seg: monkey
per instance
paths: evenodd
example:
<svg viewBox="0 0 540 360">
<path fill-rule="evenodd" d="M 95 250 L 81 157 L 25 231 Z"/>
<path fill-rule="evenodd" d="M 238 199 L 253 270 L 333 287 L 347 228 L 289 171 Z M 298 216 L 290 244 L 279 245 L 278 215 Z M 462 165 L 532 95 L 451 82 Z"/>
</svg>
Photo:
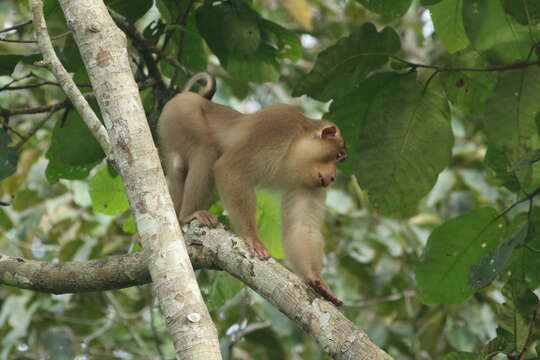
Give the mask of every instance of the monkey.
<svg viewBox="0 0 540 360">
<path fill-rule="evenodd" d="M 170 193 L 179 221 L 184 224 L 194 219 L 209 227 L 215 227 L 218 223 L 217 217 L 207 211 L 214 183 L 235 230 L 248 245 L 253 255 L 263 260 L 270 258 L 270 254 L 256 232 L 256 188 L 261 186 L 281 193 L 282 232 L 284 249 L 296 272 L 319 294 L 337 306 L 342 304 L 321 278 L 324 244 L 321 227 L 324 220 L 326 189 L 335 180 L 337 164 L 345 160 L 347 156 L 346 146 L 338 127 L 329 121 L 311 119 L 302 114 L 292 106 L 284 104 L 271 105 L 251 114 L 244 114 L 233 109 L 210 101 L 216 89 L 216 82 L 211 74 L 205 72 L 196 74 L 188 80 L 182 90 L 165 104 L 158 122 L 157 131 L 162 160 Z M 188 91 L 201 80 L 205 85 L 196 93 Z"/>
</svg>

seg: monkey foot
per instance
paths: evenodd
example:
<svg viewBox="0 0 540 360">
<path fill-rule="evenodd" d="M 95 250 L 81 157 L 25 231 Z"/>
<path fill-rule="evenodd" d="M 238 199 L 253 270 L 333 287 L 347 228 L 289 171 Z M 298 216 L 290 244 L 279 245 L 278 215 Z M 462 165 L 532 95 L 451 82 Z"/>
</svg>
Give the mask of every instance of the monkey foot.
<svg viewBox="0 0 540 360">
<path fill-rule="evenodd" d="M 208 211 L 203 210 L 199 210 L 197 211 L 196 211 L 186 219 L 188 221 L 182 221 L 185 222 L 189 222 L 195 219 L 196 219 L 208 227 L 213 228 L 217 226 L 219 222 L 217 216 L 208 212 Z"/>
<path fill-rule="evenodd" d="M 337 307 L 343 305 L 343 302 L 333 295 L 333 294 L 328 287 L 323 281 L 319 279 L 320 280 L 309 280 L 308 282 L 311 287 L 320 295 L 325 299 L 329 301 L 335 305 Z"/>
<path fill-rule="evenodd" d="M 263 243 L 260 241 L 254 241 L 250 246 L 252 252 L 254 256 L 255 256 L 262 260 L 266 260 L 270 258 L 271 257 L 270 253 Z"/>
</svg>

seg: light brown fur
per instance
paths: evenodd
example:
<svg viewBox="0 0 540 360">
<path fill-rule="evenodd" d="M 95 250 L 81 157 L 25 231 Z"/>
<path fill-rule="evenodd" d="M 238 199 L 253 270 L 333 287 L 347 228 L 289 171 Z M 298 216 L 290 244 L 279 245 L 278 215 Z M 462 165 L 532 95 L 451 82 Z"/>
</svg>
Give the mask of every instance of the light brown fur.
<svg viewBox="0 0 540 360">
<path fill-rule="evenodd" d="M 305 279 L 323 296 L 337 305 L 342 304 L 331 292 L 320 276 L 323 256 L 324 242 L 320 229 L 324 216 L 325 187 L 335 179 L 337 163 L 346 157 L 345 145 L 337 126 L 327 121 L 307 118 L 291 106 L 282 104 L 269 106 L 253 114 L 244 114 L 225 106 L 208 101 L 215 88 L 211 75 L 204 73 L 190 80 L 182 92 L 178 94 L 165 105 L 158 124 L 158 132 L 160 147 L 170 192 L 180 221 L 187 222 L 195 218 L 211 227 L 217 225 L 217 218 L 205 210 L 209 205 L 211 190 L 215 182 L 224 205 L 237 232 L 262 260 L 271 257 L 256 232 L 256 207 L 255 188 L 259 186 L 278 190 L 282 195 L 283 238 L 285 251 L 299 274 Z M 206 80 L 206 85 L 200 94 L 187 92 L 194 82 L 200 79 Z"/>
</svg>

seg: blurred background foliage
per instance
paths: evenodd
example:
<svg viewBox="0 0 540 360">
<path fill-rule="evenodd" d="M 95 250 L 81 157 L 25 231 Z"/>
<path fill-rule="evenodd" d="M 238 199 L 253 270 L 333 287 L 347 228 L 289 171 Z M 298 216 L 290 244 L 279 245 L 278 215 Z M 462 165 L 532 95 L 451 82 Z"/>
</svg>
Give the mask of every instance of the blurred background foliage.
<svg viewBox="0 0 540 360">
<path fill-rule="evenodd" d="M 396 359 L 539 359 L 538 325 L 540 270 L 540 214 L 534 202 L 540 185 L 538 140 L 540 77 L 538 65 L 540 6 L 537 0 L 407 0 L 385 1 L 353 0 L 234 0 L 228 1 L 110 0 L 105 2 L 124 19 L 120 26 L 128 34 L 132 66 L 152 129 L 164 102 L 180 89 L 190 73 L 207 70 L 218 77 L 218 92 L 214 100 L 248 113 L 277 102 L 292 103 L 314 118 L 326 117 L 339 124 L 348 141 L 350 155 L 328 197 L 328 216 L 323 230 L 328 244 L 324 276 L 338 297 L 345 301 L 342 311 Z M 103 161 L 103 153 L 48 71 L 33 64 L 40 59 L 30 25 L 0 33 L 0 202 L 0 253 L 46 261 L 83 260 L 136 250 L 135 229 L 120 177 Z M 2 286 L 0 290 L 0 359 L 171 359 L 175 356 L 162 318 L 147 286 L 100 293 L 49 295 Z M 313 340 L 263 299 L 224 272 L 198 271 L 198 280 L 218 328 L 224 359 L 327 359 Z M 56 0 L 45 0 L 46 20 L 59 56 L 84 93 L 92 91 L 82 61 Z M 261 233 L 275 257 L 281 258 L 278 203 L 274 194 L 260 192 L 257 217 Z M 0 2 L 0 24 L 5 29 L 31 19 L 26 1 L 4 0 Z M 227 223 L 218 198 L 211 210 Z"/>
</svg>

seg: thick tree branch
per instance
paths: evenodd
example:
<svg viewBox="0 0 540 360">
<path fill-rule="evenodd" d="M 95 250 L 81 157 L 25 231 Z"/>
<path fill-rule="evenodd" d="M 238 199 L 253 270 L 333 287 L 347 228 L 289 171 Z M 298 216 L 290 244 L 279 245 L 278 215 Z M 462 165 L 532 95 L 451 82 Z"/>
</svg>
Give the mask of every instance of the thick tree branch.
<svg viewBox="0 0 540 360">
<path fill-rule="evenodd" d="M 133 211 L 141 244 L 149 253 L 148 266 L 153 284 L 153 289 L 165 317 L 167 330 L 172 339 L 178 359 L 207 360 L 221 359 L 217 332 L 200 292 L 186 248 L 183 239 L 161 166 L 158 154 L 154 145 L 137 86 L 134 80 L 128 56 L 126 36 L 114 23 L 103 1 L 71 0 L 58 0 L 77 44 L 89 76 L 109 134 L 115 162 L 124 182 L 127 196 Z"/>
<path fill-rule="evenodd" d="M 195 268 L 221 269 L 236 277 L 269 301 L 278 309 L 315 338 L 325 351 L 336 359 L 392 359 L 388 355 L 374 345 L 363 331 L 347 319 L 330 303 L 318 296 L 307 284 L 274 260 L 265 261 L 252 257 L 243 240 L 222 228 L 210 230 L 199 226 L 198 222 L 191 222 L 185 235 L 189 253 Z M 55 293 L 102 290 L 127 287 L 141 284 L 150 281 L 146 268 L 146 256 L 131 254 L 129 255 L 108 257 L 103 259 L 77 263 L 51 264 L 8 257 L 0 258 L 0 283 L 22 288 Z M 65 276 L 57 272 L 59 268 L 70 269 L 69 277 L 83 282 L 86 287 L 82 287 L 75 281 L 64 282 L 55 280 L 53 276 Z M 99 269 L 94 264 L 102 262 L 107 268 Z M 94 271 L 100 275 L 90 275 L 87 271 Z M 38 274 L 49 270 L 51 274 Z M 47 283 L 35 283 L 36 280 Z M 32 277 L 35 273 L 39 278 Z"/>
<path fill-rule="evenodd" d="M 30 6 L 32 10 L 34 27 L 35 27 L 37 41 L 45 62 L 58 80 L 62 88 L 101 146 L 106 155 L 110 155 L 111 150 L 111 146 L 106 129 L 97 117 L 69 74 L 62 65 L 55 52 L 50 38 L 48 34 L 43 12 L 43 4 L 41 0 L 30 0 Z"/>
</svg>

